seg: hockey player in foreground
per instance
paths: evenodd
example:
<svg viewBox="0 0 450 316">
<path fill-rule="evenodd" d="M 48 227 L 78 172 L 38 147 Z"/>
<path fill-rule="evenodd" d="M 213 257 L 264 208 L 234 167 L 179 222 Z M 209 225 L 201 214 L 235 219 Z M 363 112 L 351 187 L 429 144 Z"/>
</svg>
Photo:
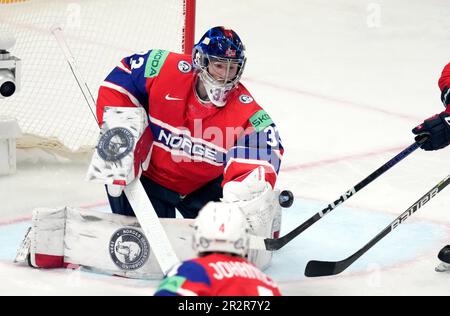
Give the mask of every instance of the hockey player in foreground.
<svg viewBox="0 0 450 316">
<path fill-rule="evenodd" d="M 412 132 L 417 135 L 421 135 L 425 134 L 429 136 L 429 140 L 422 145 L 422 149 L 429 151 L 442 149 L 450 144 L 450 62 L 444 68 L 438 83 L 441 91 L 441 99 L 446 109 L 446 110 L 427 119 L 421 124 L 415 127 Z M 436 267 L 436 271 L 441 272 L 446 271 L 450 271 L 450 245 L 447 245 L 442 249 L 438 255 L 438 257 L 442 262 Z"/>
<path fill-rule="evenodd" d="M 235 204 L 210 202 L 200 212 L 194 223 L 193 247 L 200 257 L 186 261 L 175 267 L 168 274 L 155 293 L 156 296 L 280 296 L 281 294 L 277 285 L 273 280 L 245 259 L 248 252 L 249 234 L 249 226 L 244 214 Z"/>
<path fill-rule="evenodd" d="M 206 32 L 194 47 L 192 56 L 154 49 L 142 54 L 136 54 L 123 59 L 107 77 L 100 89 L 97 104 L 97 120 L 102 123 L 105 107 L 143 107 L 149 119 L 149 126 L 142 139 L 150 132 L 150 137 L 139 142 L 134 163 L 143 163 L 143 171 L 140 179 L 159 217 L 174 218 L 176 209 L 186 218 L 195 218 L 202 207 L 209 201 L 240 201 L 254 199 L 268 188 L 274 188 L 283 150 L 277 128 L 271 118 L 256 102 L 240 81 L 246 62 L 244 45 L 235 31 L 222 27 L 214 27 Z M 118 182 L 107 186 L 108 197 L 113 213 L 134 216 L 133 211 L 123 191 L 124 186 L 139 176 L 137 168 L 126 182 Z M 242 181 L 259 166 L 265 169 L 265 185 L 242 186 Z"/>
</svg>

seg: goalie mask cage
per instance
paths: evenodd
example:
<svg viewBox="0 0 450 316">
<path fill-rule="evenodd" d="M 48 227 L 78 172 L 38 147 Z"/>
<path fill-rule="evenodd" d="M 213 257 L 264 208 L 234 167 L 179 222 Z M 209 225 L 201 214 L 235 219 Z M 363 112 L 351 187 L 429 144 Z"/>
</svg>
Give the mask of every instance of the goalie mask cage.
<svg viewBox="0 0 450 316">
<path fill-rule="evenodd" d="M 16 117 L 24 135 L 17 142 L 19 148 L 41 148 L 66 154 L 73 154 L 89 152 L 95 147 L 98 135 L 98 128 L 66 61 L 65 57 L 51 31 L 52 27 L 59 26 L 63 31 L 65 39 L 77 64 L 79 70 L 95 98 L 102 81 L 123 57 L 154 48 L 190 53 L 194 40 L 195 16 L 195 0 L 0 0 L 0 35 L 5 32 L 11 33 L 16 39 L 16 45 L 10 50 L 11 54 L 22 59 L 21 90 L 10 98 L 0 99 L 0 116 Z"/>
</svg>

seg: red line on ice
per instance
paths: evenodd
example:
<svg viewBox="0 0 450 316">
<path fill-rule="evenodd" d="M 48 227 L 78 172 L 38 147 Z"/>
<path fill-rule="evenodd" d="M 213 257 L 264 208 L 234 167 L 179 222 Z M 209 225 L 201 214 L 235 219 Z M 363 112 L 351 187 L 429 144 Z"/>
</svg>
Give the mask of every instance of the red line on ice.
<svg viewBox="0 0 450 316">
<path fill-rule="evenodd" d="M 366 110 L 380 113 L 402 119 L 410 120 L 416 123 L 423 121 L 423 117 L 418 117 L 410 115 L 386 110 L 370 105 L 343 99 L 338 98 L 314 92 L 300 89 L 277 84 L 267 81 L 246 77 L 244 81 L 249 81 L 258 84 L 267 86 L 276 89 L 283 90 L 288 92 L 310 97 L 321 99 L 330 102 L 336 103 L 344 106 L 356 108 L 360 110 Z"/>
</svg>

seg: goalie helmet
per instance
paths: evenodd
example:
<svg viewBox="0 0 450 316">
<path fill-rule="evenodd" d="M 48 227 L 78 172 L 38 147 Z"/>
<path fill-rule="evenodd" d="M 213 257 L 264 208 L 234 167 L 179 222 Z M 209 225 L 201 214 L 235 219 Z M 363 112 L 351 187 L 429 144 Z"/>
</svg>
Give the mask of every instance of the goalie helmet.
<svg viewBox="0 0 450 316">
<path fill-rule="evenodd" d="M 194 46 L 192 55 L 194 68 L 199 75 L 199 78 L 205 87 L 208 96 L 211 102 L 218 107 L 223 107 L 226 103 L 229 95 L 238 84 L 243 72 L 246 61 L 245 54 L 245 48 L 238 35 L 232 30 L 220 26 L 212 28 L 205 33 L 197 44 Z M 208 70 L 208 66 L 213 63 L 221 64 L 220 66 L 225 68 L 225 74 L 223 79 L 217 80 Z"/>
<path fill-rule="evenodd" d="M 201 210 L 195 221 L 194 227 L 195 231 L 193 238 L 193 248 L 199 254 L 207 252 L 221 252 L 235 254 L 244 257 L 247 255 L 249 246 L 249 226 L 245 216 L 241 209 L 233 203 L 215 202 L 210 202 Z"/>
</svg>

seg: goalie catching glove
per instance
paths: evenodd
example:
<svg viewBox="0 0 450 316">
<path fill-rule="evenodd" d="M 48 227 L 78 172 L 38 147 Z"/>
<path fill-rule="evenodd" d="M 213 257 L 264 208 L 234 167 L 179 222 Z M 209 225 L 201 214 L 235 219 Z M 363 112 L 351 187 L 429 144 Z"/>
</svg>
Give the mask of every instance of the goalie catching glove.
<svg viewBox="0 0 450 316">
<path fill-rule="evenodd" d="M 243 175 L 232 181 L 226 183 L 223 188 L 223 201 L 228 202 L 249 201 L 256 198 L 261 195 L 268 190 L 272 189 L 270 184 L 265 180 L 265 171 L 263 167 L 258 167 L 253 170 Z"/>
<path fill-rule="evenodd" d="M 271 184 L 266 181 L 266 176 L 264 167 L 260 166 L 233 180 L 226 183 L 223 188 L 223 194 L 222 203 L 231 203 L 239 207 L 243 212 L 246 218 L 250 228 L 250 234 L 260 236 L 267 238 L 278 238 L 281 226 L 281 207 L 278 201 L 279 190 L 273 190 Z M 248 259 L 260 267 L 267 268 L 270 264 L 273 253 L 265 250 L 251 250 L 248 254 Z"/>
<path fill-rule="evenodd" d="M 271 185 L 265 179 L 265 169 L 260 166 L 236 179 L 225 184 L 223 188 L 223 194 L 222 203 L 233 203 L 243 210 L 250 225 L 251 233 L 261 236 L 272 237 L 276 237 L 279 233 L 281 221 L 281 208 L 278 202 L 278 196 L 279 192 L 273 190 Z"/>
</svg>

